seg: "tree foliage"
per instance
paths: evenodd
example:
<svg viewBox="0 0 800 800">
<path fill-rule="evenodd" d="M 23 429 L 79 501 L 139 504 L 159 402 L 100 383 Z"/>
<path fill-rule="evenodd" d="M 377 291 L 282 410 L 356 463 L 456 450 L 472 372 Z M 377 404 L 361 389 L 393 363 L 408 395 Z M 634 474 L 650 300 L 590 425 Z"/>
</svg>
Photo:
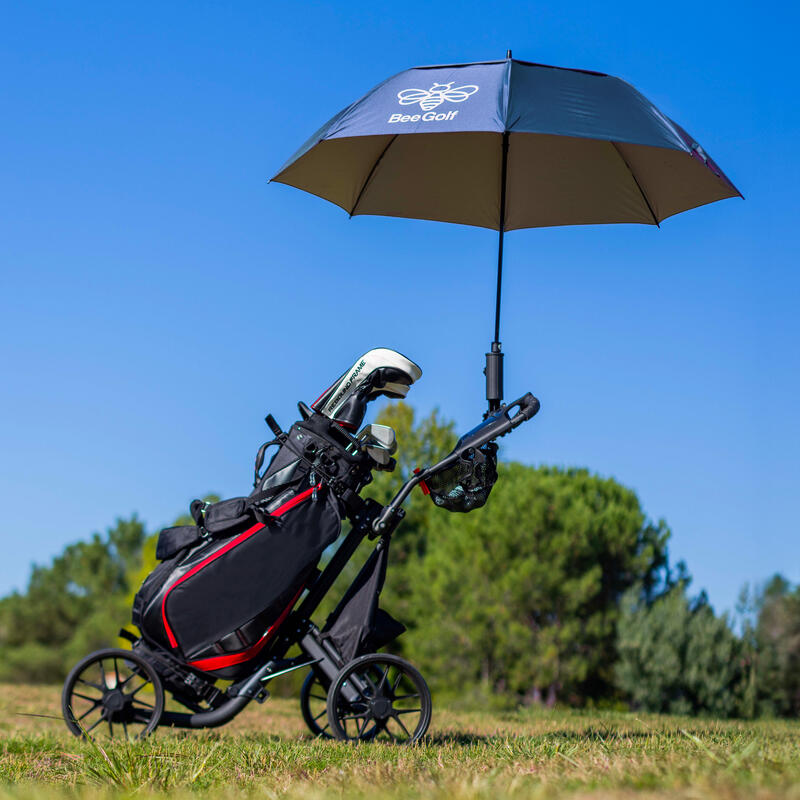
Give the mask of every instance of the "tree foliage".
<svg viewBox="0 0 800 800">
<path fill-rule="evenodd" d="M 564 700 L 575 703 L 609 696 L 613 690 L 613 665 L 619 597 L 635 582 L 655 585 L 666 560 L 667 528 L 647 521 L 634 494 L 612 480 L 599 478 L 584 470 L 537 469 L 519 464 L 500 465 L 500 477 L 485 508 L 463 515 L 438 510 L 430 519 L 426 556 L 411 565 L 408 578 L 414 589 L 410 606 L 415 627 L 410 632 L 407 650 L 435 676 L 435 684 L 457 690 L 481 683 L 485 691 L 504 694 L 530 702 Z"/>
<path fill-rule="evenodd" d="M 752 673 L 748 682 L 748 715 L 769 715 L 796 716 L 800 714 L 800 587 L 792 587 L 786 579 L 776 574 L 751 596 L 745 591 L 742 597 L 745 615 L 743 639 L 748 664 Z"/>
<path fill-rule="evenodd" d="M 130 616 L 124 602 L 129 588 L 129 575 L 139 566 L 145 528 L 135 515 L 129 520 L 120 520 L 102 536 L 95 534 L 89 541 L 71 544 L 48 566 L 34 566 L 25 594 L 14 593 L 0 601 L 0 680 L 47 681 L 60 679 L 73 662 L 91 650 L 108 643 Z"/>
<path fill-rule="evenodd" d="M 687 580 L 681 580 L 650 604 L 644 601 L 639 586 L 633 589 L 623 598 L 619 623 L 618 658 L 615 669 L 618 688 L 638 707 L 650 711 L 684 714 L 710 713 L 716 716 L 729 717 L 740 712 L 745 673 L 742 642 L 735 636 L 725 616 L 716 617 L 704 594 L 692 602 L 687 595 Z"/>
</svg>

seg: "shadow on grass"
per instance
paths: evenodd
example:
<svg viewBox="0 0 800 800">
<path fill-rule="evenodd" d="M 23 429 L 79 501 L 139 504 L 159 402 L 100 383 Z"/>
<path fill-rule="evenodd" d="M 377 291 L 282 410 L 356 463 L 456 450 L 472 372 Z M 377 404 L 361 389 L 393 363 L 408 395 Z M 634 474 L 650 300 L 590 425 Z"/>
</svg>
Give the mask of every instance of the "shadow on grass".
<svg viewBox="0 0 800 800">
<path fill-rule="evenodd" d="M 503 738 L 498 736 L 491 736 L 467 733 L 440 733 L 424 737 L 424 742 L 434 745 L 456 745 L 466 747 L 486 743 L 494 739 Z"/>
<path fill-rule="evenodd" d="M 620 731 L 592 727 L 580 730 L 559 730 L 530 734 L 510 734 L 498 733 L 486 735 L 454 732 L 432 734 L 425 737 L 424 741 L 432 745 L 453 745 L 467 747 L 510 739 L 533 739 L 544 742 L 584 743 L 594 741 L 619 741 L 632 740 L 636 741 L 647 740 L 664 736 L 679 739 L 685 738 L 686 733 L 701 735 L 708 732 L 701 729 L 681 731 L 647 730 L 635 731 Z"/>
</svg>

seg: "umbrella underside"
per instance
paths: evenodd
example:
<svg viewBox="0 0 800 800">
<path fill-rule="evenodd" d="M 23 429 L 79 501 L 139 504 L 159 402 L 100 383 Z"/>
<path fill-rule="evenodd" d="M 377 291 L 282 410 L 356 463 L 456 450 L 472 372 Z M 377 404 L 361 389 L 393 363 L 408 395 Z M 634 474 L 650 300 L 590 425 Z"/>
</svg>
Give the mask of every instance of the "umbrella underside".
<svg viewBox="0 0 800 800">
<path fill-rule="evenodd" d="M 570 136 L 512 132 L 509 136 L 504 230 L 550 226 L 610 223 L 634 223 L 653 224 L 679 212 L 740 194 L 725 177 L 716 174 L 700 155 L 670 148 Z M 389 134 L 325 139 L 284 168 L 273 180 L 299 188 L 335 203 L 352 215 L 377 215 L 448 221 L 499 230 L 501 226 L 501 195 L 502 133 L 484 132 Z"/>
</svg>

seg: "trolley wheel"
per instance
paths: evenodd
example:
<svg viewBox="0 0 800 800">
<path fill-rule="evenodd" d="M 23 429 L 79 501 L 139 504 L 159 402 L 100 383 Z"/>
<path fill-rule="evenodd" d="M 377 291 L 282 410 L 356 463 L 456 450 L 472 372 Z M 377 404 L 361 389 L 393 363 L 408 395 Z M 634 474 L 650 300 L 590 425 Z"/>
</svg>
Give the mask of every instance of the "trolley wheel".
<svg viewBox="0 0 800 800">
<path fill-rule="evenodd" d="M 66 678 L 62 694 L 62 712 L 68 728 L 76 736 L 91 738 L 103 733 L 109 738 L 121 737 L 125 739 L 144 738 L 156 728 L 164 708 L 164 692 L 159 676 L 148 662 L 135 652 L 119 649 L 104 649 L 88 655 L 75 666 Z"/>
<path fill-rule="evenodd" d="M 396 655 L 375 653 L 359 657 L 349 663 L 339 672 L 328 693 L 327 708 L 328 721 L 334 737 L 341 740 L 384 740 L 404 745 L 416 743 L 426 732 L 430 723 L 432 706 L 430 691 L 423 677 L 413 665 Z"/>
<path fill-rule="evenodd" d="M 327 689 L 313 669 L 312 669 L 306 677 L 302 686 L 300 696 L 301 712 L 306 725 L 315 737 L 332 739 L 329 722 L 326 717 L 327 713 Z"/>
</svg>

